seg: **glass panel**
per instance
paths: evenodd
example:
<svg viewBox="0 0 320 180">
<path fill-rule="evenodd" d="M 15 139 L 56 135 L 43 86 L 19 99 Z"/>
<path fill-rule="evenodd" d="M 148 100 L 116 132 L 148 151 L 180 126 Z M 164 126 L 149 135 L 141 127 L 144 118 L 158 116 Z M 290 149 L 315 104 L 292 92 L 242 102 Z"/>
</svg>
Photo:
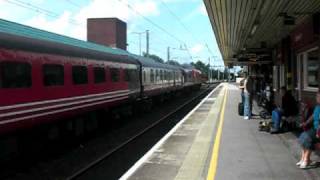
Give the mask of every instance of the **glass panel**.
<svg viewBox="0 0 320 180">
<path fill-rule="evenodd" d="M 0 88 L 24 88 L 31 87 L 32 83 L 31 76 L 31 66 L 29 63 L 11 62 L 4 62 L 0 63 Z"/>
<path fill-rule="evenodd" d="M 132 74 L 133 76 L 132 71 L 133 70 L 127 69 L 124 70 L 125 74 L 125 81 L 129 82 L 130 80 L 131 82 L 131 76 Z"/>
<path fill-rule="evenodd" d="M 318 69 L 319 65 L 318 56 L 318 50 L 314 50 L 307 53 L 307 85 L 308 87 L 312 87 L 317 88 L 318 86 Z"/>
<path fill-rule="evenodd" d="M 88 76 L 87 67 L 83 66 L 74 66 L 72 67 L 72 71 L 73 83 L 76 84 L 87 84 L 88 82 Z"/>
<path fill-rule="evenodd" d="M 102 83 L 106 81 L 105 73 L 105 69 L 102 67 L 95 67 L 94 70 L 94 82 L 97 83 Z"/>
<path fill-rule="evenodd" d="M 151 69 L 150 74 L 150 78 L 151 80 L 149 81 L 154 82 L 154 71 L 155 70 Z"/>
<path fill-rule="evenodd" d="M 118 82 L 120 79 L 120 70 L 116 68 L 112 68 L 110 69 L 111 77 L 112 82 Z"/>
<path fill-rule="evenodd" d="M 45 86 L 53 86 L 64 85 L 64 68 L 62 65 L 52 64 L 44 64 L 43 67 L 43 82 Z"/>
</svg>

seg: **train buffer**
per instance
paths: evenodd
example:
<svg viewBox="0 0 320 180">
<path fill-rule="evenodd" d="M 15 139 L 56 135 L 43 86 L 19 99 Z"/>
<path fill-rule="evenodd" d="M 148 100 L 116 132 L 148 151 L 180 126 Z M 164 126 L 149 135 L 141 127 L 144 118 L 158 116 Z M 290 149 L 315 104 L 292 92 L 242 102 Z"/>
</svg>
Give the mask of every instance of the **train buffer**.
<svg viewBox="0 0 320 180">
<path fill-rule="evenodd" d="M 124 174 L 121 179 L 138 180 L 168 180 L 172 179 L 179 180 L 232 180 L 241 179 L 245 180 L 274 179 L 319 179 L 319 174 L 318 169 L 302 170 L 295 165 L 297 161 L 297 153 L 301 150 L 297 144 L 292 146 L 284 141 L 296 142 L 289 134 L 273 135 L 258 130 L 259 119 L 256 115 L 250 120 L 244 120 L 238 113 L 238 107 L 237 105 L 240 100 L 240 92 L 235 84 L 222 83 L 217 87 L 205 98 L 165 136 Z"/>
</svg>

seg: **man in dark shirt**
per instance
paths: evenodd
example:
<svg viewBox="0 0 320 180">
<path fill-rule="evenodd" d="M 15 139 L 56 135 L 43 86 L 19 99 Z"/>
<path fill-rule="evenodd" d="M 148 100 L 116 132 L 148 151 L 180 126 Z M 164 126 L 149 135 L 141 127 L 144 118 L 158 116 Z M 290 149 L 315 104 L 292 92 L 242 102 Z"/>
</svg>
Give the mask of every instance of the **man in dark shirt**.
<svg viewBox="0 0 320 180">
<path fill-rule="evenodd" d="M 298 109 L 296 101 L 289 90 L 288 92 L 285 87 L 282 87 L 280 91 L 281 95 L 283 95 L 282 98 L 281 106 L 279 107 L 278 107 L 272 111 L 272 116 L 273 128 L 271 129 L 271 133 L 275 133 L 279 132 L 280 128 L 281 120 L 282 116 L 287 117 L 285 118 L 292 116 L 297 115 L 298 111 Z"/>
</svg>

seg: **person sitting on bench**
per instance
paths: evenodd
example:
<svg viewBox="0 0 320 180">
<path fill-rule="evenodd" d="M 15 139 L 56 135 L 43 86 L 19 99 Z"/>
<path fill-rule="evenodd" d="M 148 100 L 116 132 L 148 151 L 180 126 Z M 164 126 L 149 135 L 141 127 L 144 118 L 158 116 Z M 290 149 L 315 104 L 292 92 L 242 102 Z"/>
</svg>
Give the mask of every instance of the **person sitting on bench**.
<svg viewBox="0 0 320 180">
<path fill-rule="evenodd" d="M 310 159 L 311 154 L 314 149 L 319 142 L 320 130 L 319 126 L 320 122 L 320 91 L 318 91 L 316 97 L 317 106 L 315 107 L 313 113 L 307 121 L 303 123 L 302 124 L 303 127 L 307 126 L 307 125 L 312 123 L 312 127 L 308 130 L 303 132 L 299 137 L 299 142 L 302 148 L 301 157 L 300 161 L 295 164 L 298 166 L 303 169 L 308 168 L 309 166 L 314 164 Z"/>
<path fill-rule="evenodd" d="M 298 109 L 296 101 L 292 95 L 291 92 L 286 90 L 286 87 L 282 87 L 280 91 L 281 96 L 282 94 L 282 100 L 281 105 L 282 106 L 278 107 L 272 111 L 272 121 L 273 125 L 270 132 L 273 133 L 277 133 L 280 131 L 280 127 L 282 116 L 286 117 L 287 118 L 291 116 L 297 115 L 298 111 Z"/>
</svg>

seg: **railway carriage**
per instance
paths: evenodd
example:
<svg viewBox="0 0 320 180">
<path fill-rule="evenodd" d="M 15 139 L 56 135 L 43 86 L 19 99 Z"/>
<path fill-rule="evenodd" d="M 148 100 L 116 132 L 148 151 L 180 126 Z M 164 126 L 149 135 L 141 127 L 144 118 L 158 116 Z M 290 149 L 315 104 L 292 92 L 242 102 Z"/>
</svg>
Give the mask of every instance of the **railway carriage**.
<svg viewBox="0 0 320 180">
<path fill-rule="evenodd" d="M 182 78 L 182 73 L 179 67 L 174 66 L 157 62 L 149 58 L 137 56 L 134 57 L 140 62 L 142 68 L 141 69 L 141 75 L 142 95 L 147 97 L 152 96 L 156 96 L 164 94 L 173 92 L 182 88 L 183 83 Z"/>
<path fill-rule="evenodd" d="M 201 71 L 198 70 L 193 68 L 194 67 L 185 67 L 181 70 L 183 71 L 184 82 L 183 84 L 184 88 L 191 88 L 198 87 L 198 89 L 201 85 L 202 81 L 201 75 Z"/>
<path fill-rule="evenodd" d="M 134 100 L 140 95 L 139 72 L 140 67 L 138 62 L 128 57 L 128 53 L 123 51 L 100 46 L 92 43 L 85 42 L 46 32 L 28 27 L 5 21 L 1 21 L 0 36 L 0 44 L 2 48 L 0 50 L 0 133 L 2 133 L 26 127 L 31 127 L 38 124 L 52 121 L 99 108 L 107 108 L 118 105 L 125 102 Z"/>
<path fill-rule="evenodd" d="M 0 134 L 27 128 L 46 123 L 81 115 L 87 112 L 102 109 L 108 109 L 126 105 L 130 105 L 142 100 L 162 97 L 181 89 L 199 84 L 197 79 L 199 71 L 156 62 L 152 59 L 135 55 L 123 50 L 108 47 L 59 35 L 0 19 Z M 74 120 L 73 125 L 77 127 L 81 121 Z"/>
</svg>

